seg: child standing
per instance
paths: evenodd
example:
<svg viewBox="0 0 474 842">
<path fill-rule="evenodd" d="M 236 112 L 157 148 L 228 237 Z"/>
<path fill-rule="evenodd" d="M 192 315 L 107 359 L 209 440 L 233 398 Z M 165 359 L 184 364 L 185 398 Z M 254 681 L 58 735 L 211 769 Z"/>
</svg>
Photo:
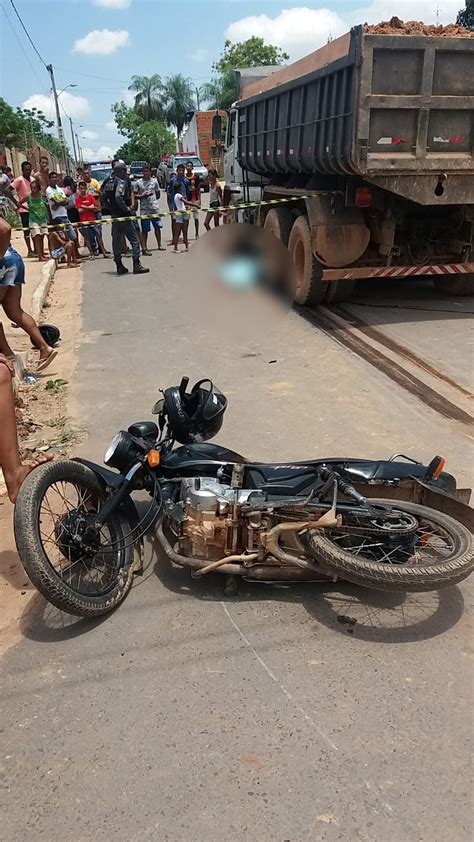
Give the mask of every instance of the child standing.
<svg viewBox="0 0 474 842">
<path fill-rule="evenodd" d="M 218 209 L 221 204 L 222 198 L 222 189 L 217 180 L 218 175 L 216 169 L 209 169 L 208 173 L 209 179 L 209 210 L 206 215 L 204 225 L 207 231 L 210 230 L 212 218 L 214 221 L 214 225 L 215 227 L 219 226 L 219 211 Z"/>
<path fill-rule="evenodd" d="M 31 183 L 31 192 L 27 199 L 28 204 L 30 233 L 33 240 L 35 251 L 39 261 L 46 262 L 49 258 L 45 256 L 44 243 L 44 238 L 48 233 L 48 218 L 43 196 L 41 192 L 41 185 L 37 179 L 33 179 Z"/>
<path fill-rule="evenodd" d="M 173 240 L 174 252 L 178 252 L 178 242 L 182 231 L 185 247 L 185 252 L 189 251 L 188 233 L 189 221 L 189 217 L 185 210 L 189 207 L 197 209 L 198 205 L 187 200 L 181 191 L 183 186 L 176 180 L 174 184 L 174 205 L 177 212 L 174 216 L 175 224 L 173 234 Z"/>
<path fill-rule="evenodd" d="M 105 247 L 102 237 L 101 226 L 96 223 L 96 213 L 100 209 L 99 198 L 94 194 L 88 192 L 86 181 L 82 180 L 78 184 L 78 189 L 76 195 L 76 207 L 79 213 L 80 223 L 86 223 L 82 229 L 82 232 L 88 248 L 91 260 L 95 258 L 94 249 L 94 243 L 97 242 L 100 252 L 105 259 L 110 256 Z"/>
</svg>

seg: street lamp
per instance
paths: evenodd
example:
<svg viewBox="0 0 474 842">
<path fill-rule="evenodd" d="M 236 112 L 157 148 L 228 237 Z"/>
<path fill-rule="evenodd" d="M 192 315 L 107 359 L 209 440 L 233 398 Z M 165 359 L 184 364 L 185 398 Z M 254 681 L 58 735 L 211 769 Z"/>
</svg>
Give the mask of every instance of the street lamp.
<svg viewBox="0 0 474 842">
<path fill-rule="evenodd" d="M 58 98 L 62 95 L 61 94 L 69 88 L 76 88 L 77 86 L 77 84 L 71 83 L 67 85 L 57 94 Z"/>
<path fill-rule="evenodd" d="M 73 83 L 69 84 L 62 89 L 59 94 L 57 93 L 52 65 L 48 65 L 47 69 L 50 75 L 52 88 L 52 93 L 54 98 L 58 133 L 58 136 L 62 151 L 65 168 L 67 173 L 70 174 L 69 158 L 67 152 L 60 114 L 59 103 L 59 97 L 68 87 L 77 87 L 77 85 Z"/>
</svg>

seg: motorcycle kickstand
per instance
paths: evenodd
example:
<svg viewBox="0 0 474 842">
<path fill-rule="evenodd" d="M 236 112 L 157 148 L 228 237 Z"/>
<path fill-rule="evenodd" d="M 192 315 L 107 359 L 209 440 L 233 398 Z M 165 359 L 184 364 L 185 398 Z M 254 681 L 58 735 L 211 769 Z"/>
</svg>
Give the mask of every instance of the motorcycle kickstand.
<svg viewBox="0 0 474 842">
<path fill-rule="evenodd" d="M 237 576 L 232 574 L 226 574 L 225 579 L 224 591 L 224 595 L 228 597 L 234 597 L 238 596 L 239 585 Z"/>
</svg>

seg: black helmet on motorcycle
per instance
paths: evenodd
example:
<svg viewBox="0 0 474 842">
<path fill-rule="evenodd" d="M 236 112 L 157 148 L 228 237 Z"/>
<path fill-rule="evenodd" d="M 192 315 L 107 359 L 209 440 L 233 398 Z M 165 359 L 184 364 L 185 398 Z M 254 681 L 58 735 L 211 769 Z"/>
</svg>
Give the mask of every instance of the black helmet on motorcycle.
<svg viewBox="0 0 474 842">
<path fill-rule="evenodd" d="M 210 439 L 218 433 L 222 426 L 224 413 L 227 406 L 227 398 L 209 379 L 202 379 L 193 386 L 190 393 L 185 392 L 190 379 L 184 376 L 179 387 L 171 387 L 164 390 L 164 402 L 163 413 L 166 417 L 171 435 L 176 440 L 182 444 L 205 441 Z"/>
</svg>

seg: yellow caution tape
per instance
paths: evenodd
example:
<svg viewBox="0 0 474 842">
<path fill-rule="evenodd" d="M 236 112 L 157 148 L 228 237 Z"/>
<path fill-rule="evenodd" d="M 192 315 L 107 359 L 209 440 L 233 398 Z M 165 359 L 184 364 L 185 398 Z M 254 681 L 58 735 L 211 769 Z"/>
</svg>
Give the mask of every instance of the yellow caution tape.
<svg viewBox="0 0 474 842">
<path fill-rule="evenodd" d="M 181 211 L 162 211 L 151 214 L 143 215 L 137 215 L 122 217 L 113 217 L 109 216 L 100 218 L 89 222 L 73 222 L 53 224 L 49 224 L 31 223 L 37 226 L 53 230 L 64 229 L 71 227 L 76 228 L 82 228 L 92 225 L 111 224 L 115 222 L 123 222 L 131 220 L 154 219 L 186 214 L 189 216 L 195 211 L 203 213 L 226 213 L 248 208 L 282 204 L 286 203 L 315 198 L 321 195 L 327 195 L 322 193 L 313 193 L 310 195 L 304 195 L 284 198 L 263 200 L 256 202 L 241 203 L 236 205 L 222 206 L 215 208 L 192 208 Z M 29 231 L 29 228 L 18 227 L 13 230 L 17 232 L 24 231 Z"/>
</svg>

